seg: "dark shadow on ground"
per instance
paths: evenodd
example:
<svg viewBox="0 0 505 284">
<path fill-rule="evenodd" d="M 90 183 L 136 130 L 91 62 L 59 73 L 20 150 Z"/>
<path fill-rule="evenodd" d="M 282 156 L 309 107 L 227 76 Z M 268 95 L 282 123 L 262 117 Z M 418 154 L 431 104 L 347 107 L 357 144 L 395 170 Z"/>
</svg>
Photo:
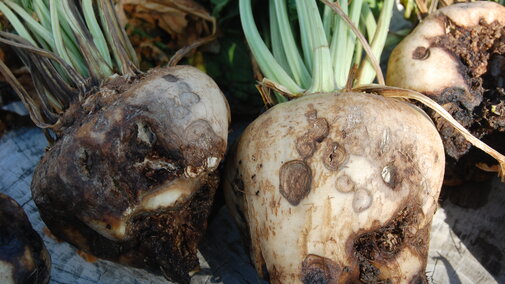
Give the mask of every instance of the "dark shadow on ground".
<svg viewBox="0 0 505 284">
<path fill-rule="evenodd" d="M 471 199 L 475 199 L 479 205 L 472 208 L 455 205 L 452 198 L 446 199 L 442 204 L 447 216 L 446 222 L 451 228 L 455 234 L 481 264 L 495 279 L 499 283 L 505 283 L 505 241 L 503 237 L 505 230 L 505 185 L 496 178 L 484 183 L 475 183 L 470 186 L 473 188 L 462 188 L 462 193 L 469 190 L 472 191 L 468 198 L 465 198 L 465 204 L 472 204 Z M 487 195 L 487 198 L 480 198 L 479 195 Z M 461 200 L 457 200 L 459 205 Z"/>
</svg>

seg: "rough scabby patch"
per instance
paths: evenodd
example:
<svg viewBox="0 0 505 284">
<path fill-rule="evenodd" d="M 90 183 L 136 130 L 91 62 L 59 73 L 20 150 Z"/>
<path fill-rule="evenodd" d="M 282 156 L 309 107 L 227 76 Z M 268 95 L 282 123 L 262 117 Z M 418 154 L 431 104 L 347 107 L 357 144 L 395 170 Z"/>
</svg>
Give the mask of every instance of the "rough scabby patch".
<svg viewBox="0 0 505 284">
<path fill-rule="evenodd" d="M 322 157 L 323 163 L 326 168 L 331 171 L 336 171 L 343 165 L 348 161 L 349 156 L 343 146 L 336 142 L 332 142 L 327 145 Z"/>
<path fill-rule="evenodd" d="M 302 199 L 306 197 L 309 193 L 311 188 L 312 178 L 312 173 L 310 168 L 304 161 L 298 160 L 292 160 L 282 165 L 280 172 L 280 192 L 283 197 L 286 198 L 289 203 L 294 206 L 298 205 Z"/>
<path fill-rule="evenodd" d="M 302 264 L 301 275 L 301 281 L 306 284 L 319 283 L 329 284 L 332 283 L 337 283 L 341 270 L 339 266 L 335 262 L 330 259 L 313 254 L 307 255 Z"/>
</svg>

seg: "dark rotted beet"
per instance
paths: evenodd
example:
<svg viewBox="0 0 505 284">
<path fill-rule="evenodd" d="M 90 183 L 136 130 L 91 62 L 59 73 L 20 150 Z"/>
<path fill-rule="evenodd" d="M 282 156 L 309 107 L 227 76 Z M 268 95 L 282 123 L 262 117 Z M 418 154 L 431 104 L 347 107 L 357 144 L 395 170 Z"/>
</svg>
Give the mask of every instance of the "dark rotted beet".
<svg viewBox="0 0 505 284">
<path fill-rule="evenodd" d="M 4 194 L 0 193 L 0 283 L 7 284 L 14 283 L 18 284 L 25 283 L 43 284 L 48 283 L 50 278 L 51 262 L 50 256 L 41 238 L 32 227 L 24 211 L 16 201 Z"/>
<path fill-rule="evenodd" d="M 457 120 L 475 136 L 481 139 L 500 152 L 504 152 L 505 126 L 505 42 L 505 7 L 494 2 L 476 2 L 456 4 L 443 8 L 428 17 L 394 49 L 389 60 L 386 84 L 415 90 L 426 94 L 440 104 Z M 430 113 L 442 137 L 447 155 L 447 163 L 445 185 L 460 185 L 466 180 L 481 181 L 493 175 L 480 170 L 475 166 L 482 163 L 491 164 L 495 163 L 480 151 L 472 147 L 468 141 L 443 119 L 436 114 Z"/>
<path fill-rule="evenodd" d="M 205 74 L 193 67 L 181 66 L 154 70 L 135 79 L 118 77 L 108 82 L 96 93 L 89 96 L 81 105 L 72 105 L 62 118 L 59 132 L 60 138 L 50 148 L 37 166 L 32 183 L 32 193 L 42 218 L 54 235 L 95 256 L 162 274 L 171 280 L 183 283 L 189 282 L 191 273 L 198 269 L 197 246 L 205 231 L 207 219 L 218 183 L 217 168 L 225 154 L 229 119 L 229 110 L 224 97 L 214 82 Z"/>
<path fill-rule="evenodd" d="M 192 274 L 198 270 L 197 247 L 207 227 L 207 220 L 219 180 L 218 168 L 225 155 L 230 113 L 225 97 L 212 79 L 198 69 L 188 66 L 173 66 L 190 50 L 206 41 L 198 41 L 177 53 L 172 59 L 169 67 L 152 69 L 145 73 L 140 71 L 137 56 L 119 20 L 112 0 L 94 1 L 51 1 L 47 4 L 9 1 L 0 6 L 0 11 L 5 14 L 16 14 L 25 19 L 31 15 L 40 26 L 24 23 L 30 21 L 13 21 L 15 16 L 7 17 L 16 31 L 28 31 L 19 33 L 0 32 L 0 41 L 12 47 L 30 72 L 35 88 L 34 92 L 28 92 L 4 63 L 0 61 L 0 72 L 22 100 L 35 124 L 44 129 L 50 145 L 35 170 L 31 186 L 33 198 L 43 220 L 55 236 L 74 245 L 80 250 L 97 257 L 162 274 L 168 279 L 181 283 L 188 283 Z M 54 39 L 54 44 L 47 44 L 46 40 L 50 33 Z M 40 15 L 52 16 L 52 21 L 46 21 Z M 41 25 L 49 33 L 39 34 Z M 65 31 L 65 41 L 61 35 L 61 30 Z"/>
</svg>

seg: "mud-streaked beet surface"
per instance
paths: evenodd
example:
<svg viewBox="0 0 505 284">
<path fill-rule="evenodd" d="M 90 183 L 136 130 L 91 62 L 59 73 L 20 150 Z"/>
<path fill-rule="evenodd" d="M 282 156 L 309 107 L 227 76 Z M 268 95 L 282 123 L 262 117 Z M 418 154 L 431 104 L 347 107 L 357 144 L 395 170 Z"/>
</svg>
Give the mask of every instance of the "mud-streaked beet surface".
<svg viewBox="0 0 505 284">
<path fill-rule="evenodd" d="M 191 272 L 198 270 L 197 246 L 205 231 L 208 216 L 219 180 L 217 169 L 225 154 L 229 119 L 229 110 L 224 97 L 214 82 L 205 74 L 192 67 L 181 66 L 154 70 L 139 78 L 131 79 L 118 77 L 107 83 L 97 93 L 90 95 L 82 105 L 71 107 L 61 120 L 60 139 L 48 149 L 35 171 L 32 186 L 33 196 L 42 218 L 54 235 L 95 256 L 160 273 L 169 279 L 183 283 L 189 282 Z"/>
</svg>

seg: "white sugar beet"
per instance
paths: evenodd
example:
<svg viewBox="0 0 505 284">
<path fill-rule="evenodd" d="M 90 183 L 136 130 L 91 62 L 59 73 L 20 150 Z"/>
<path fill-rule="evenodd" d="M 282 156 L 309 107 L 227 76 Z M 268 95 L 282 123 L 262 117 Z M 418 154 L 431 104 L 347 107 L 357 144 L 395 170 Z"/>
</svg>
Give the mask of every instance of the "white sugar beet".
<svg viewBox="0 0 505 284">
<path fill-rule="evenodd" d="M 503 101 L 505 49 L 505 7 L 497 3 L 485 2 L 461 3 L 442 8 L 426 18 L 406 37 L 394 49 L 389 59 L 386 79 L 387 85 L 410 89 L 426 94 L 442 106 L 476 137 L 480 139 L 486 136 L 502 136 L 505 131 L 505 99 Z M 464 180 L 473 174 L 476 164 L 484 161 L 476 155 L 469 153 L 471 145 L 450 125 L 436 115 L 432 116 L 441 134 L 448 157 L 448 177 L 454 176 Z M 493 143 L 497 151 L 505 150 L 499 143 Z M 466 154 L 465 161 L 455 165 Z"/>
<path fill-rule="evenodd" d="M 257 270 L 273 283 L 346 283 L 350 281 L 404 283 L 425 280 L 425 269 L 431 220 L 436 208 L 444 171 L 444 151 L 440 137 L 433 124 L 424 113 L 407 103 L 370 94 L 356 93 L 328 93 L 311 95 L 275 106 L 259 117 L 245 130 L 228 162 L 224 184 L 228 206 L 249 241 L 252 259 Z"/>
</svg>

